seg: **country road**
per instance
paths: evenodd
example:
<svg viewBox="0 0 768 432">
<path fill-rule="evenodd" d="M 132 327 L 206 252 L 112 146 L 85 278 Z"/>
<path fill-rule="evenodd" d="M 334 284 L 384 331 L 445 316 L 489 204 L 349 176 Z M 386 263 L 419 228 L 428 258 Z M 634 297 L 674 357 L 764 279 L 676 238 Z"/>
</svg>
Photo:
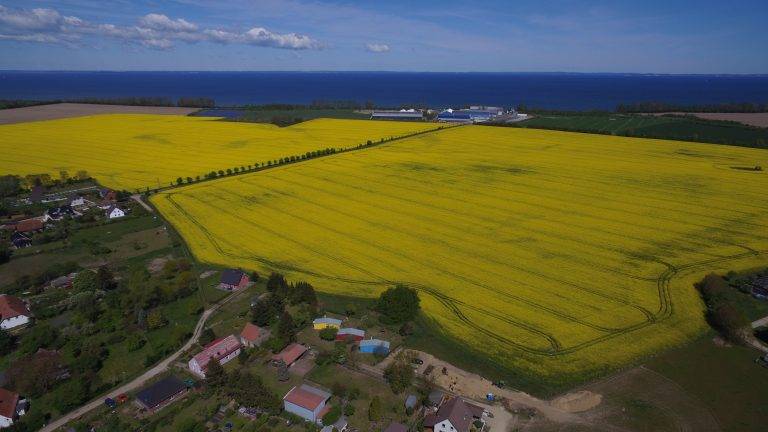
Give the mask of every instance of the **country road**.
<svg viewBox="0 0 768 432">
<path fill-rule="evenodd" d="M 86 404 L 66 414 L 40 429 L 40 432 L 52 432 L 59 428 L 104 404 L 106 398 L 115 398 L 121 394 L 130 392 L 141 387 L 148 381 L 167 370 L 172 363 L 182 354 L 194 345 L 198 341 L 207 320 L 212 314 L 222 306 L 240 294 L 247 290 L 243 290 L 233 293 L 203 312 L 195 328 L 192 336 L 180 349 L 133 380 L 100 396 Z"/>
</svg>

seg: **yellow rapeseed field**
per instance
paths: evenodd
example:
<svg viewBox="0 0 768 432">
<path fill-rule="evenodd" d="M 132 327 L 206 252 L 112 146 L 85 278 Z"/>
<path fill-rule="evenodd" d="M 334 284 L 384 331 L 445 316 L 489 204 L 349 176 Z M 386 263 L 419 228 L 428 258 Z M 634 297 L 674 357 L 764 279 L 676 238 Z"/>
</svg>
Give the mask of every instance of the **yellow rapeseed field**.
<svg viewBox="0 0 768 432">
<path fill-rule="evenodd" d="M 197 257 L 209 262 L 264 271 L 280 270 L 293 280 L 304 279 L 326 292 L 369 297 L 400 281 L 420 290 L 423 309 L 442 331 L 500 365 L 557 386 L 589 378 L 695 336 L 704 330 L 703 307 L 692 285 L 703 273 L 764 265 L 768 241 L 768 173 L 734 168 L 768 164 L 768 151 L 725 146 L 523 129 L 467 126 L 424 135 L 367 149 L 173 190 L 153 196 L 152 200 L 188 241 Z"/>
<path fill-rule="evenodd" d="M 80 170 L 85 170 L 104 185 L 112 188 L 130 190 L 167 186 L 178 178 L 203 176 L 208 172 L 238 168 L 327 148 L 341 148 L 427 129 L 434 128 L 435 124 L 352 120 L 318 119 L 284 128 L 266 124 L 224 122 L 214 118 L 155 115 L 103 115 L 5 125 L 0 125 L 0 174 L 50 174 L 57 179 L 62 169 L 73 175 Z"/>
</svg>

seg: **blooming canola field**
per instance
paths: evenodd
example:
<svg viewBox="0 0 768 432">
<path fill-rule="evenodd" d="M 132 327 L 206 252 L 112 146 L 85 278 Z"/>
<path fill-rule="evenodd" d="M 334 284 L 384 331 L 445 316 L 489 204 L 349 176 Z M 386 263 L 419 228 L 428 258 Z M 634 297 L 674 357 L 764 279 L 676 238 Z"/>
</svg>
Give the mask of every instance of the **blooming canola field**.
<svg viewBox="0 0 768 432">
<path fill-rule="evenodd" d="M 434 128 L 435 124 L 354 120 L 318 119 L 283 128 L 268 124 L 224 122 L 216 118 L 142 114 L 111 114 L 13 124 L 0 126 L 0 174 L 48 174 L 57 179 L 63 169 L 71 176 L 84 169 L 103 185 L 111 188 L 130 191 L 167 186 L 179 177 L 201 177 L 212 171 L 240 168 L 323 149 L 353 147 L 370 140 L 374 141 Z"/>
<path fill-rule="evenodd" d="M 419 290 L 425 315 L 446 335 L 485 359 L 556 388 L 593 377 L 700 334 L 705 328 L 702 305 L 692 284 L 707 272 L 764 266 L 768 247 L 768 173 L 737 168 L 768 164 L 768 151 L 713 145 L 525 129 L 466 126 L 421 135 L 366 149 L 165 191 L 152 197 L 152 201 L 183 236 L 199 260 L 262 271 L 279 270 L 292 279 L 309 280 L 319 291 L 370 298 L 397 282 Z"/>
</svg>

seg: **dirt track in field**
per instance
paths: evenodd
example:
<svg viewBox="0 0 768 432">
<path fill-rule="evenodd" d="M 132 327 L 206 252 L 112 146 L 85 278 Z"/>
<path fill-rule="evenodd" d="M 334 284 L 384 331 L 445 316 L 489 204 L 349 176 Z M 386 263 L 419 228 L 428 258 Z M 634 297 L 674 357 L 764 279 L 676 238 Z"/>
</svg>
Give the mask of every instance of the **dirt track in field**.
<svg viewBox="0 0 768 432">
<path fill-rule="evenodd" d="M 148 114 L 171 115 L 187 115 L 199 110 L 195 108 L 131 106 L 65 103 L 0 110 L 0 124 L 8 124 L 86 116 L 104 114 Z"/>
</svg>

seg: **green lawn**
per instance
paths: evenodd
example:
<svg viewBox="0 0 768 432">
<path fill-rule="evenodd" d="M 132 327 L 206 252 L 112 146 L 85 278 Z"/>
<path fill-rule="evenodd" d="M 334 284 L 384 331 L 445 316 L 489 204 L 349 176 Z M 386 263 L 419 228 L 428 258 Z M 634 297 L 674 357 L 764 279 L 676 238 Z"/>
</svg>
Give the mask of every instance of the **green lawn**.
<svg viewBox="0 0 768 432">
<path fill-rule="evenodd" d="M 768 148 L 768 129 L 752 127 L 732 122 L 714 121 L 683 117 L 674 117 L 624 114 L 597 114 L 593 115 L 542 115 L 522 122 L 510 124 L 507 126 L 563 130 L 581 132 L 665 139 L 724 144 L 748 147 Z"/>
<path fill-rule="evenodd" d="M 705 404 L 714 414 L 724 431 L 742 432 L 765 431 L 768 417 L 768 369 L 755 363 L 755 359 L 759 356 L 759 352 L 753 349 L 739 346 L 727 347 L 715 346 L 710 335 L 687 346 L 663 354 L 647 363 L 646 366 L 672 380 L 692 396 Z"/>
</svg>

